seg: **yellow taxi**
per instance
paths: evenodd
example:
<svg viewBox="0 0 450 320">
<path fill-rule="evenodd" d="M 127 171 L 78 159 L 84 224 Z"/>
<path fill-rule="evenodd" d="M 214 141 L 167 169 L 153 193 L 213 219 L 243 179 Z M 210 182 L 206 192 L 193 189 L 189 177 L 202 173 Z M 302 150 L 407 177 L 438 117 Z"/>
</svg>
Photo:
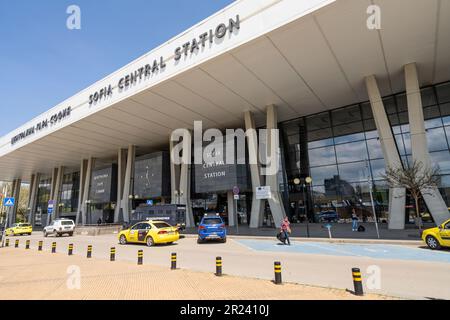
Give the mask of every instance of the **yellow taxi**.
<svg viewBox="0 0 450 320">
<path fill-rule="evenodd" d="M 174 227 L 163 221 L 151 220 L 147 221 L 143 221 L 135 224 L 128 229 L 121 231 L 118 235 L 119 243 L 123 245 L 129 243 L 144 243 L 150 247 L 156 244 L 160 244 L 165 243 L 170 244 L 180 239 L 178 228 Z"/>
<path fill-rule="evenodd" d="M 442 247 L 450 247 L 450 219 L 437 227 L 424 230 L 422 234 L 422 240 L 427 244 L 430 249 L 434 250 L 439 249 Z"/>
<path fill-rule="evenodd" d="M 7 236 L 24 235 L 24 234 L 31 235 L 33 230 L 31 224 L 27 223 L 15 223 L 9 228 L 7 228 L 5 232 Z"/>
</svg>

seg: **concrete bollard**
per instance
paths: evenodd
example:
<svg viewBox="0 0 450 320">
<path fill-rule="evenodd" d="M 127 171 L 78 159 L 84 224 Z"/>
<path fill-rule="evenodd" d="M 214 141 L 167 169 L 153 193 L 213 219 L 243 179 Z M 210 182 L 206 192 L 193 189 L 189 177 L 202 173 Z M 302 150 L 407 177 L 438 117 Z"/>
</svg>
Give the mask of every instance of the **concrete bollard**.
<svg viewBox="0 0 450 320">
<path fill-rule="evenodd" d="M 87 258 L 92 258 L 92 245 L 88 245 L 87 250 Z"/>
<path fill-rule="evenodd" d="M 143 263 L 143 250 L 138 250 L 138 259 L 137 263 L 138 265 L 142 265 Z"/>
<path fill-rule="evenodd" d="M 177 267 L 177 255 L 176 253 L 172 253 L 171 256 L 171 270 L 175 270 Z"/>
<path fill-rule="evenodd" d="M 216 257 L 216 271 L 215 275 L 218 276 L 222 276 L 222 258 L 220 257 Z"/>
<path fill-rule="evenodd" d="M 42 251 L 43 245 L 43 241 L 39 241 L 38 244 L 38 251 Z"/>
<path fill-rule="evenodd" d="M 71 255 L 73 255 L 73 244 L 69 244 L 68 249 L 68 253 L 69 257 Z"/>
<path fill-rule="evenodd" d="M 19 241 L 17 238 L 15 241 L 15 248 L 18 248 L 19 246 Z"/>
<path fill-rule="evenodd" d="M 30 240 L 26 240 L 26 244 L 25 249 L 30 249 Z"/>
<path fill-rule="evenodd" d="M 282 279 L 281 266 L 281 262 L 277 261 L 275 262 L 274 263 L 274 268 L 275 278 L 274 283 L 277 284 L 282 284 Z"/>
<path fill-rule="evenodd" d="M 6 239 L 5 242 L 5 247 L 9 247 L 9 239 Z"/>
<path fill-rule="evenodd" d="M 115 247 L 111 247 L 110 252 L 110 261 L 115 261 L 116 250 Z"/>
<path fill-rule="evenodd" d="M 51 252 L 54 253 L 56 253 L 56 242 L 53 242 L 52 244 L 52 248 Z"/>
<path fill-rule="evenodd" d="M 362 296 L 364 295 L 362 281 L 362 277 L 361 272 L 359 268 L 352 268 L 352 272 L 354 287 L 354 294 L 358 296 Z"/>
</svg>

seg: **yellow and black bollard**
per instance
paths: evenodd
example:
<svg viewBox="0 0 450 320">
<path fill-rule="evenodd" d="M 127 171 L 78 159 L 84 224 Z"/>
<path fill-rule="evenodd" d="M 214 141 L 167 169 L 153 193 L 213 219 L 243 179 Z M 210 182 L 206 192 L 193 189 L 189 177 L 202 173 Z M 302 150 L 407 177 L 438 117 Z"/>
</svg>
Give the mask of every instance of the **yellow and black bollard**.
<svg viewBox="0 0 450 320">
<path fill-rule="evenodd" d="M 143 250 L 138 250 L 138 259 L 137 263 L 138 265 L 142 265 L 143 263 Z"/>
<path fill-rule="evenodd" d="M 73 254 L 73 244 L 69 244 L 68 249 L 68 254 L 69 256 Z"/>
<path fill-rule="evenodd" d="M 87 250 L 87 258 L 92 258 L 92 245 L 88 245 Z"/>
<path fill-rule="evenodd" d="M 277 284 L 282 284 L 282 279 L 281 266 L 281 262 L 276 261 L 275 263 L 274 261 L 274 268 L 275 278 L 274 283 Z"/>
<path fill-rule="evenodd" d="M 172 253 L 171 256 L 171 270 L 175 270 L 177 267 L 177 255 L 176 253 Z"/>
<path fill-rule="evenodd" d="M 51 252 L 54 253 L 56 253 L 56 242 L 53 242 L 52 244 L 52 248 Z"/>
<path fill-rule="evenodd" d="M 30 249 L 30 240 L 26 240 L 26 244 L 25 249 Z"/>
<path fill-rule="evenodd" d="M 43 241 L 39 241 L 38 244 L 38 251 L 42 251 L 43 245 Z"/>
<path fill-rule="evenodd" d="M 111 247 L 110 252 L 110 261 L 115 261 L 116 249 L 115 247 Z"/>
<path fill-rule="evenodd" d="M 5 242 L 5 246 L 8 247 L 9 247 L 9 239 L 6 239 Z"/>
<path fill-rule="evenodd" d="M 222 276 L 222 258 L 220 257 L 216 257 L 216 271 L 215 275 L 218 276 Z"/>
<path fill-rule="evenodd" d="M 18 248 L 19 246 L 19 241 L 17 238 L 15 241 L 15 248 Z"/>
<path fill-rule="evenodd" d="M 352 272 L 354 287 L 354 294 L 358 296 L 362 296 L 364 295 L 362 281 L 362 277 L 361 272 L 359 268 L 352 268 Z"/>
</svg>

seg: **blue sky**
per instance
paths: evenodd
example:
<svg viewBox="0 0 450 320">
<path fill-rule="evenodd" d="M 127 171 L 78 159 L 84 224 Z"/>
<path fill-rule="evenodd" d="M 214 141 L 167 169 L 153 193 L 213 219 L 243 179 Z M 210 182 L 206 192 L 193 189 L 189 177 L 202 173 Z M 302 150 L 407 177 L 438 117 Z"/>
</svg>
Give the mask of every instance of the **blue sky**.
<svg viewBox="0 0 450 320">
<path fill-rule="evenodd" d="M 4 135 L 119 68 L 229 4 L 231 0 L 73 0 L 0 0 L 0 136 Z M 69 16 L 66 12 L 67 7 L 74 4 L 81 8 L 81 30 L 68 30 L 65 22 Z"/>
</svg>

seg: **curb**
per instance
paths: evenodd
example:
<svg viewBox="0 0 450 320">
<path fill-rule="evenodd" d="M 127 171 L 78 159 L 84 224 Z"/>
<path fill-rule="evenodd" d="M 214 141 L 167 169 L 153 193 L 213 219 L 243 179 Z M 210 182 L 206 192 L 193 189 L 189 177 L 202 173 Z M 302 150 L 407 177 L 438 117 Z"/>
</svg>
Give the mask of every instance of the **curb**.
<svg viewBox="0 0 450 320">
<path fill-rule="evenodd" d="M 379 239 L 361 239 L 339 238 L 335 238 L 331 239 L 325 238 L 314 238 L 294 237 L 290 237 L 291 241 L 306 242 L 314 242 L 337 243 L 341 243 L 364 244 L 381 244 L 404 245 L 415 246 L 424 245 L 423 241 L 415 240 L 399 240 Z M 228 235 L 227 238 L 237 240 L 241 239 L 258 240 L 271 240 L 276 241 L 275 237 L 265 236 L 232 235 Z M 181 234 L 187 238 L 197 238 L 197 234 Z"/>
</svg>

